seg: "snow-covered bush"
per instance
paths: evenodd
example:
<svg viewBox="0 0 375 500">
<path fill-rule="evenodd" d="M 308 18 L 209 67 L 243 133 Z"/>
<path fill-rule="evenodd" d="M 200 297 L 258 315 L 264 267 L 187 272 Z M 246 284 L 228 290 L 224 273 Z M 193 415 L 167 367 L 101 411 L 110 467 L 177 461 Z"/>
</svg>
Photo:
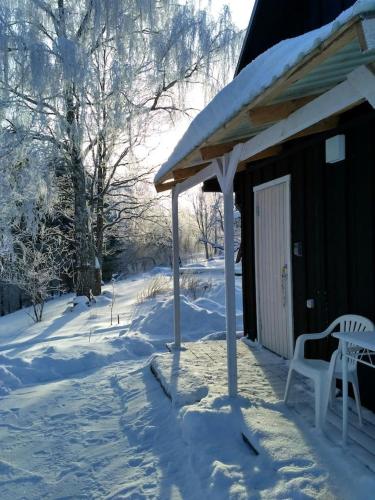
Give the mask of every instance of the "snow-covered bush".
<svg viewBox="0 0 375 500">
<path fill-rule="evenodd" d="M 47 298 L 52 292 L 61 289 L 61 278 L 63 274 L 68 275 L 71 268 L 71 262 L 69 252 L 65 241 L 56 229 L 40 224 L 36 233 L 18 227 L 13 237 L 12 250 L 1 257 L 0 262 L 0 281 L 15 285 L 25 292 L 30 298 L 33 309 L 33 318 L 36 323 L 42 320 L 44 305 Z"/>
<path fill-rule="evenodd" d="M 207 291 L 209 291 L 212 287 L 212 280 L 209 279 L 203 280 L 193 274 L 182 274 L 180 282 L 180 287 L 183 292 L 187 295 L 194 300 L 205 295 Z"/>
<path fill-rule="evenodd" d="M 212 282 L 209 278 L 204 280 L 193 274 L 182 274 L 180 280 L 180 289 L 183 294 L 194 300 L 205 295 L 212 287 Z M 147 300 L 172 291 L 172 282 L 171 277 L 163 275 L 156 275 L 148 284 L 137 296 L 137 303 L 140 304 Z"/>
</svg>

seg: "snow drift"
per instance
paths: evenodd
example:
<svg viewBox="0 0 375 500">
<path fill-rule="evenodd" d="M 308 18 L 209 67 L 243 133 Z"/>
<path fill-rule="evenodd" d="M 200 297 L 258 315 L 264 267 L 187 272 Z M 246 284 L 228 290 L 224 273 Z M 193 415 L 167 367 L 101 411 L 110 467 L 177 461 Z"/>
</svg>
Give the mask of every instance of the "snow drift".
<svg viewBox="0 0 375 500">
<path fill-rule="evenodd" d="M 181 331 L 183 339 L 188 340 L 195 340 L 203 336 L 216 331 L 221 331 L 225 329 L 225 316 L 217 312 L 207 310 L 192 302 L 185 296 L 181 296 Z M 130 331 L 138 331 L 154 339 L 160 338 L 164 339 L 172 336 L 173 332 L 173 298 L 169 298 L 164 300 L 157 300 L 146 314 L 142 314 L 142 306 L 141 309 L 141 314 L 132 321 L 130 327 Z"/>
</svg>

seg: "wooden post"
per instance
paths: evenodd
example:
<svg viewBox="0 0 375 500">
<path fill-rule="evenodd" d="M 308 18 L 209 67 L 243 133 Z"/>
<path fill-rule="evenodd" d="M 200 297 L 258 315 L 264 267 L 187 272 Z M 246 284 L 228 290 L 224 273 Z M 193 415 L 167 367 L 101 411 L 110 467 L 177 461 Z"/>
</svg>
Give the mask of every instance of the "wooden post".
<svg viewBox="0 0 375 500">
<path fill-rule="evenodd" d="M 233 199 L 233 184 L 231 183 L 226 189 L 224 193 L 224 239 L 225 261 L 225 286 L 226 308 L 226 321 L 227 359 L 228 381 L 228 393 L 231 398 L 237 396 L 237 362 L 236 329 L 235 287 L 234 249 L 234 230 Z"/>
<path fill-rule="evenodd" d="M 179 238 L 178 215 L 178 190 L 174 187 L 172 190 L 172 229 L 173 251 L 173 275 L 174 297 L 174 348 L 181 349 L 181 339 L 180 316 L 180 293 L 179 270 Z"/>
<path fill-rule="evenodd" d="M 234 242 L 234 218 L 233 181 L 243 148 L 243 144 L 236 146 L 230 154 L 225 156 L 223 161 L 218 162 L 219 172 L 218 178 L 222 191 L 224 199 L 224 240 L 225 262 L 225 282 L 226 304 L 226 325 L 227 355 L 228 389 L 228 394 L 231 398 L 237 396 L 238 390 L 237 358 L 236 315 L 235 292 Z"/>
</svg>

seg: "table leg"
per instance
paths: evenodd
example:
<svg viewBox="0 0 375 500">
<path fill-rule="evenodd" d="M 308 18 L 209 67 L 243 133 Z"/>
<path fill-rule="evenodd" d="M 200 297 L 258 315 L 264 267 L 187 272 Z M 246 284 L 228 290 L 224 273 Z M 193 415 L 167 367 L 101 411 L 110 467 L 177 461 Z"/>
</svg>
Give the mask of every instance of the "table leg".
<svg viewBox="0 0 375 500">
<path fill-rule="evenodd" d="M 348 423 L 348 371 L 347 373 L 348 368 L 347 347 L 347 342 L 342 340 L 341 342 L 342 356 L 342 373 L 343 395 L 343 409 L 342 407 L 343 415 L 343 427 L 342 432 L 343 446 L 346 446 L 347 441 Z"/>
</svg>

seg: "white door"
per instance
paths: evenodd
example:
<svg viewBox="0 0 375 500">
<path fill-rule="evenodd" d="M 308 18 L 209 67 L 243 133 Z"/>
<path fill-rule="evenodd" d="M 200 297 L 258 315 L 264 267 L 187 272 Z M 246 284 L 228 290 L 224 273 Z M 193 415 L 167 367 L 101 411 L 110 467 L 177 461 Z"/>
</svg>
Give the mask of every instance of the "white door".
<svg viewBox="0 0 375 500">
<path fill-rule="evenodd" d="M 261 185 L 254 188 L 254 209 L 256 292 L 258 339 L 261 344 L 283 357 L 291 358 L 293 350 L 292 297 L 291 286 L 291 235 L 290 212 L 290 175 Z"/>
</svg>

